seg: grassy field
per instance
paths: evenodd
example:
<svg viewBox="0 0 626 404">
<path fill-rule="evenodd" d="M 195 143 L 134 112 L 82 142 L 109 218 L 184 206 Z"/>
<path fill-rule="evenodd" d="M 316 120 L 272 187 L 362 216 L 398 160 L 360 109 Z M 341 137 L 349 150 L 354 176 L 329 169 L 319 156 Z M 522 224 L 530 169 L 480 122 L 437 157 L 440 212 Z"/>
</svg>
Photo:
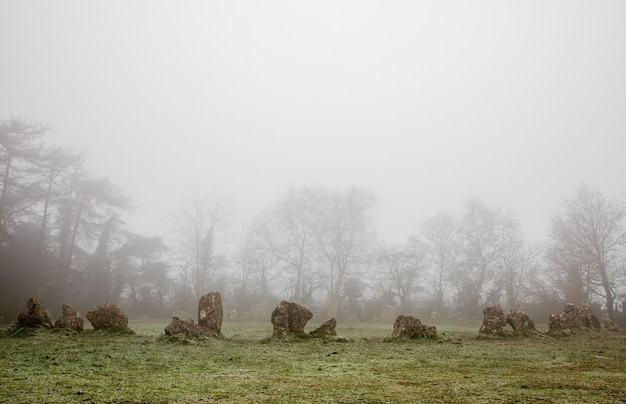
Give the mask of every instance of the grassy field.
<svg viewBox="0 0 626 404">
<path fill-rule="evenodd" d="M 277 341 L 270 339 L 271 323 L 226 322 L 222 328 L 226 339 L 185 342 L 161 339 L 167 321 L 153 322 L 130 322 L 137 335 L 109 335 L 88 330 L 78 335 L 54 332 L 42 332 L 26 337 L 0 336 L 0 403 L 206 403 L 295 402 L 318 403 L 507 403 L 511 402 L 626 403 L 626 332 L 589 331 L 564 338 L 537 337 L 505 339 L 475 339 L 478 327 L 437 326 L 443 337 L 441 341 L 405 341 L 383 342 L 393 329 L 390 324 L 364 323 L 340 323 L 336 330 L 345 338 L 337 341 L 317 339 Z"/>
</svg>

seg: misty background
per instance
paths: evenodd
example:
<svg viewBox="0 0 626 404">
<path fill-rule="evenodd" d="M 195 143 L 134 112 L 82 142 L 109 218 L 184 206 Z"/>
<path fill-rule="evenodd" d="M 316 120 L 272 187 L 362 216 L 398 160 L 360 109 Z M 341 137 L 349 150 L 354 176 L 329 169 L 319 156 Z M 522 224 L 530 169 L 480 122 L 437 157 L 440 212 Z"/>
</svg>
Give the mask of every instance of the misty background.
<svg viewBox="0 0 626 404">
<path fill-rule="evenodd" d="M 301 206 L 302 200 L 323 200 L 324 212 L 314 214 L 328 219 L 329 208 L 339 218 L 339 201 L 358 194 L 367 234 L 375 233 L 376 240 L 353 256 L 377 255 L 349 268 L 346 277 L 363 280 L 361 301 L 383 294 L 385 287 L 367 282 L 381 265 L 381 249 L 411 250 L 410 236 L 423 237 L 423 227 L 442 212 L 463 222 L 472 206 L 484 207 L 491 216 L 505 219 L 525 245 L 545 245 L 555 240 L 551 225 L 556 214 L 584 192 L 611 201 L 624 198 L 626 134 L 626 4 L 619 1 L 569 1 L 510 3 L 340 1 L 336 2 L 184 2 L 144 1 L 85 2 L 5 1 L 0 4 L 0 117 L 8 134 L 11 121 L 33 128 L 47 127 L 41 141 L 85 156 L 80 163 L 59 163 L 69 181 L 58 184 L 59 194 L 72 201 L 67 191 L 78 166 L 94 180 L 105 177 L 131 199 L 105 208 L 93 199 L 100 212 L 88 220 L 77 216 L 78 204 L 62 214 L 62 196 L 49 199 L 58 217 L 42 227 L 50 241 L 45 248 L 52 258 L 35 266 L 54 268 L 48 275 L 97 272 L 87 257 L 104 256 L 128 245 L 129 235 L 101 245 L 113 208 L 125 231 L 163 243 L 164 279 L 191 288 L 196 279 L 183 277 L 189 267 L 182 263 L 185 216 L 190 228 L 203 217 L 208 221 L 202 238 L 215 231 L 209 272 L 221 279 L 222 293 L 233 296 L 240 285 L 235 256 L 243 236 L 262 223 L 284 235 L 275 213 L 282 205 Z M 345 294 L 327 249 L 322 248 L 321 223 L 311 225 L 319 244 L 306 270 L 335 281 L 311 283 L 311 302 Z M 24 209 L 2 217 L 8 236 L 26 222 L 41 224 L 45 199 L 25 186 L 5 189 L 32 202 Z M 277 252 L 271 229 L 257 236 L 278 261 L 272 269 L 296 276 L 295 266 Z M 63 242 L 63 218 L 76 228 L 76 251 L 66 251 L 67 271 L 60 269 Z M 36 175 L 26 165 L 46 165 L 31 156 L 23 161 L 24 176 L 5 175 L 3 184 L 34 184 Z M 273 285 L 265 298 L 303 298 L 295 283 Z M 432 297 L 419 278 L 410 298 L 412 307 L 425 307 Z M 623 263 L 614 260 L 611 275 L 614 299 L 623 293 Z M 606 290 L 590 280 L 582 294 L 606 304 Z M 34 292 L 20 283 L 21 294 L 3 305 L 10 314 Z M 459 305 L 459 278 L 445 293 L 445 307 Z M 125 281 L 103 298 L 129 299 L 131 286 Z M 488 291 L 503 288 L 494 284 L 479 288 L 477 302 L 498 301 Z M 163 289 L 160 302 L 175 310 L 174 287 Z M 532 267 L 545 274 L 548 260 L 541 259 Z M 114 259 L 107 257 L 104 271 L 115 272 Z M 386 302 L 401 306 L 400 291 Z M 425 263 L 419 267 L 423 278 L 433 268 Z M 11 165 L 5 152 L 2 170 Z M 5 264 L 5 278 L 15 273 Z M 3 240 L 8 247 L 15 238 Z"/>
</svg>

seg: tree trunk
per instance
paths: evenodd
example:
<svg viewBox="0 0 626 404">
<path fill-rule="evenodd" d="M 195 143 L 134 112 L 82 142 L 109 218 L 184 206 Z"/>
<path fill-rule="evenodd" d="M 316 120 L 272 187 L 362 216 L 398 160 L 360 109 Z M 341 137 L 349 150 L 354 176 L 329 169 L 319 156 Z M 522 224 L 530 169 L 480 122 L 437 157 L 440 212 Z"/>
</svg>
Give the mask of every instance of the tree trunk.
<svg viewBox="0 0 626 404">
<path fill-rule="evenodd" d="M 337 317 L 339 309 L 339 300 L 336 294 L 334 293 L 329 293 L 327 301 L 327 314 L 328 318 L 330 318 Z"/>
<path fill-rule="evenodd" d="M 601 262 L 599 265 L 599 269 L 601 276 L 602 281 L 602 285 L 606 294 L 606 300 L 607 312 L 608 316 L 611 321 L 615 321 L 616 320 L 615 316 L 614 297 L 612 288 L 606 272 L 606 268 L 605 264 Z"/>
</svg>

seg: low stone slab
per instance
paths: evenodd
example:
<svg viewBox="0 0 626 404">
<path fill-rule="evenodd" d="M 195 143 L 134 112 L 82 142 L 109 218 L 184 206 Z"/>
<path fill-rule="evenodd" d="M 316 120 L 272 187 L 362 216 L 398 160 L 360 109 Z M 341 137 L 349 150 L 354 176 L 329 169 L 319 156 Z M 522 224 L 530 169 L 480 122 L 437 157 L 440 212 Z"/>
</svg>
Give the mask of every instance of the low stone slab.
<svg viewBox="0 0 626 404">
<path fill-rule="evenodd" d="M 310 336 L 311 335 L 315 337 L 319 337 L 336 336 L 337 334 L 335 329 L 337 324 L 336 318 L 333 317 L 322 324 L 316 329 L 310 332 Z"/>
<path fill-rule="evenodd" d="M 400 337 L 412 339 L 427 338 L 431 339 L 437 337 L 437 331 L 435 326 L 431 326 L 424 324 L 422 324 L 420 320 L 412 316 L 399 315 L 394 322 L 394 329 L 392 333 L 392 337 Z"/>
<path fill-rule="evenodd" d="M 208 337 L 214 337 L 218 336 L 218 334 L 204 327 L 202 327 L 196 324 L 193 319 L 181 318 L 174 316 L 171 323 L 165 328 L 165 332 L 167 335 L 182 334 L 189 338 Z"/>
</svg>

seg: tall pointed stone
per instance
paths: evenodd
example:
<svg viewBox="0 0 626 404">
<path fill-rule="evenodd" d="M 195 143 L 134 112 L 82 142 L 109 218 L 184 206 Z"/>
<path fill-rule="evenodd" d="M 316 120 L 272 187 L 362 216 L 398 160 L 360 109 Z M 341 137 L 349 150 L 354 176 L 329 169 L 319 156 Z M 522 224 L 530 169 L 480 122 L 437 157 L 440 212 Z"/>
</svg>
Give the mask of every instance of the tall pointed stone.
<svg viewBox="0 0 626 404">
<path fill-rule="evenodd" d="M 223 320 L 223 309 L 221 295 L 219 292 L 210 292 L 200 298 L 198 309 L 198 325 L 211 331 L 219 335 L 221 332 L 221 328 Z"/>
</svg>

